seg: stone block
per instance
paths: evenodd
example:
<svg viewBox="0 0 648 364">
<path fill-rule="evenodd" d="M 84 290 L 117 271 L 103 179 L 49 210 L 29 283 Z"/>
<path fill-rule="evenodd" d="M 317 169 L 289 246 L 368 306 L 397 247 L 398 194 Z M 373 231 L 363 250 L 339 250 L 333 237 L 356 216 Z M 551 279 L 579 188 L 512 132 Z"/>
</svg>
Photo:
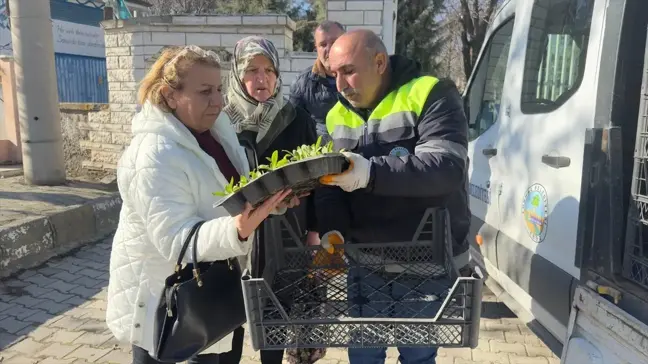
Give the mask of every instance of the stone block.
<svg viewBox="0 0 648 364">
<path fill-rule="evenodd" d="M 56 237 L 54 244 L 54 250 L 58 252 L 64 252 L 77 247 L 84 243 L 92 240 L 96 235 L 96 226 L 92 206 L 88 205 L 82 205 L 51 215 L 49 219 Z"/>
<path fill-rule="evenodd" d="M 118 34 L 107 34 L 104 36 L 105 48 L 110 48 L 117 47 L 119 46 L 118 39 Z"/>
<path fill-rule="evenodd" d="M 140 46 L 144 44 L 144 40 L 143 33 L 139 32 L 135 33 L 126 32 L 124 33 L 119 33 L 118 36 L 119 47 L 127 47 Z"/>
<path fill-rule="evenodd" d="M 123 69 L 119 69 L 117 70 L 107 70 L 108 83 L 117 82 L 136 82 L 133 70 Z"/>
<path fill-rule="evenodd" d="M 377 35 L 381 36 L 382 34 L 382 26 L 361 25 L 360 25 L 350 25 L 346 27 L 348 31 L 358 29 L 366 29 L 374 31 Z"/>
<path fill-rule="evenodd" d="M 134 55 L 132 56 L 120 56 L 119 59 L 119 68 L 122 69 L 145 68 L 146 66 L 145 60 L 143 55 Z"/>
<path fill-rule="evenodd" d="M 112 140 L 112 133 L 107 131 L 94 131 L 92 130 L 88 132 L 88 137 L 89 141 L 99 143 L 110 143 Z"/>
<path fill-rule="evenodd" d="M 233 47 L 239 40 L 243 38 L 244 37 L 238 34 L 221 34 L 221 45 L 226 47 L 230 46 Z"/>
<path fill-rule="evenodd" d="M 347 1 L 346 6 L 346 10 L 383 10 L 383 1 Z"/>
<path fill-rule="evenodd" d="M 200 33 L 186 33 L 186 43 L 199 46 L 212 47 L 221 46 L 220 34 Z"/>
<path fill-rule="evenodd" d="M 137 93 L 134 91 L 114 91 L 109 93 L 109 98 L 111 103 L 126 104 L 134 103 L 137 102 Z"/>
<path fill-rule="evenodd" d="M 203 25 L 207 24 L 207 17 L 205 16 L 173 16 L 172 19 L 172 24 L 185 25 Z"/>
<path fill-rule="evenodd" d="M 119 56 L 107 56 L 106 59 L 106 68 L 109 69 L 118 69 L 119 67 Z"/>
<path fill-rule="evenodd" d="M 242 19 L 242 24 L 245 25 L 273 25 L 278 24 L 278 21 L 277 16 L 267 16 L 262 15 L 258 16 L 243 16 Z"/>
<path fill-rule="evenodd" d="M 281 29 L 269 27 L 242 27 L 238 29 L 238 33 L 243 34 L 255 34 L 260 35 L 269 34 L 282 34 L 284 33 Z M 275 31 L 279 32 L 275 33 Z"/>
<path fill-rule="evenodd" d="M 22 268 L 29 267 L 36 262 L 41 255 L 46 254 L 51 250 L 54 244 L 54 238 L 50 222 L 45 218 L 38 218 L 18 225 L 6 226 L 0 229 L 0 277 L 3 277 Z"/>
<path fill-rule="evenodd" d="M 382 11 L 364 11 L 364 18 L 363 23 L 366 25 L 380 25 L 382 22 Z"/>
<path fill-rule="evenodd" d="M 130 55 L 131 53 L 131 48 L 129 47 L 106 47 L 105 51 L 106 57 L 113 56 L 119 56 Z"/>
<path fill-rule="evenodd" d="M 108 142 L 107 140 L 106 142 L 114 144 L 128 145 L 130 142 L 132 137 L 130 133 L 122 133 L 114 132 L 112 133 L 111 134 L 111 138 Z"/>
<path fill-rule="evenodd" d="M 327 9 L 330 11 L 341 10 L 346 10 L 346 2 L 344 1 L 328 1 L 327 5 Z"/>
<path fill-rule="evenodd" d="M 328 11 L 328 20 L 336 21 L 344 25 L 358 24 L 362 24 L 363 18 L 363 11 L 351 11 L 345 10 L 347 11 Z"/>
<path fill-rule="evenodd" d="M 150 45 L 154 45 L 171 46 L 175 45 L 180 46 L 186 44 L 186 34 L 178 32 L 151 32 L 151 41 Z"/>
<path fill-rule="evenodd" d="M 210 25 L 238 25 L 242 24 L 242 17 L 240 16 L 208 16 L 207 19 L 207 24 Z"/>
<path fill-rule="evenodd" d="M 92 204 L 93 214 L 95 221 L 97 232 L 102 234 L 111 232 L 118 224 L 122 201 L 118 193 L 113 196 L 102 198 L 97 200 Z"/>
</svg>

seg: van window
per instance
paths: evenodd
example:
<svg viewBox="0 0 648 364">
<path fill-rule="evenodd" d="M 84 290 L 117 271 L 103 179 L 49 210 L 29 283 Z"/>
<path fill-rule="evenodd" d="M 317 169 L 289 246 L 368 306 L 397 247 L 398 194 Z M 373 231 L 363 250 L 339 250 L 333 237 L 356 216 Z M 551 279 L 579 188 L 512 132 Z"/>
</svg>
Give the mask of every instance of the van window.
<svg viewBox="0 0 648 364">
<path fill-rule="evenodd" d="M 536 0 L 533 7 L 526 51 L 523 87 L 521 98 L 521 111 L 527 114 L 551 112 L 564 103 L 573 95 L 580 85 L 583 77 L 592 16 L 594 0 Z"/>
<path fill-rule="evenodd" d="M 467 94 L 468 98 L 469 122 L 470 129 L 469 140 L 474 140 L 492 126 L 498 119 L 499 111 L 507 68 L 507 64 L 514 22 L 513 17 L 501 25 L 493 34 L 476 68 L 476 72 L 473 78 Z"/>
</svg>

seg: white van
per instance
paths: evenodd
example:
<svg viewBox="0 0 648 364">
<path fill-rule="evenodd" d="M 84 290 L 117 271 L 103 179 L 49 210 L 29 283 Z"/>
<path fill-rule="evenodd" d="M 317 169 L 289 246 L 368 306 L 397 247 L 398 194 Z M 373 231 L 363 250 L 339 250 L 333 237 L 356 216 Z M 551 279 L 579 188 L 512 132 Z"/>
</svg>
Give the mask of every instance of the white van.
<svg viewBox="0 0 648 364">
<path fill-rule="evenodd" d="M 648 363 L 648 241 L 648 102 L 648 86 L 645 81 L 648 68 L 645 63 L 648 16 L 648 0 L 504 0 L 493 19 L 464 95 L 470 126 L 470 146 L 469 192 L 472 214 L 471 251 L 489 275 L 487 283 L 516 313 L 529 318 L 529 326 L 568 364 L 593 363 Z"/>
</svg>

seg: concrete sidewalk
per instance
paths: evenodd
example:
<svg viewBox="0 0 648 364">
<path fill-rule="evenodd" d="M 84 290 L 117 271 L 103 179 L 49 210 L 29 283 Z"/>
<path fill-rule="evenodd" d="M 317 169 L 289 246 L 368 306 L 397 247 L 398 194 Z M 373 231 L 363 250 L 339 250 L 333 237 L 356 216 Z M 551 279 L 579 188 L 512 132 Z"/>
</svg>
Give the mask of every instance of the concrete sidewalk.
<svg viewBox="0 0 648 364">
<path fill-rule="evenodd" d="M 96 241 L 113 232 L 117 224 L 121 201 L 115 185 L 109 185 L 93 182 L 71 181 L 61 186 L 30 186 L 25 184 L 22 175 L 10 176 L 16 173 L 16 169 L 3 168 L 3 174 L 0 178 L 0 277 L 5 277 L 24 269 L 36 266 L 55 256 L 65 253 L 86 243 Z"/>
</svg>

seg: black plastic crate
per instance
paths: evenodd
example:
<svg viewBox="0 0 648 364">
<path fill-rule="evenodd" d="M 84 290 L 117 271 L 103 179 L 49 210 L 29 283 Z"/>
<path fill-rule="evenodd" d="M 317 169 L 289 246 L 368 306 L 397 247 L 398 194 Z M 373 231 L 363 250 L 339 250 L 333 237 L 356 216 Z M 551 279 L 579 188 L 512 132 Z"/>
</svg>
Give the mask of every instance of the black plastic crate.
<svg viewBox="0 0 648 364">
<path fill-rule="evenodd" d="M 452 248 L 447 211 L 440 209 L 429 209 L 425 214 L 411 242 L 363 244 L 347 244 L 335 246 L 337 254 L 329 255 L 321 246 L 305 246 L 301 241 L 288 244 L 279 239 L 267 242 L 266 266 L 262 277 L 255 278 L 244 272 L 243 287 L 249 329 L 254 349 L 312 348 L 325 347 L 373 347 L 410 346 L 477 347 L 483 283 L 483 276 L 477 267 L 469 277 L 461 276 L 452 259 Z M 283 227 L 277 229 L 283 231 L 292 229 L 283 217 Z M 282 235 L 297 236 L 291 233 Z"/>
</svg>

